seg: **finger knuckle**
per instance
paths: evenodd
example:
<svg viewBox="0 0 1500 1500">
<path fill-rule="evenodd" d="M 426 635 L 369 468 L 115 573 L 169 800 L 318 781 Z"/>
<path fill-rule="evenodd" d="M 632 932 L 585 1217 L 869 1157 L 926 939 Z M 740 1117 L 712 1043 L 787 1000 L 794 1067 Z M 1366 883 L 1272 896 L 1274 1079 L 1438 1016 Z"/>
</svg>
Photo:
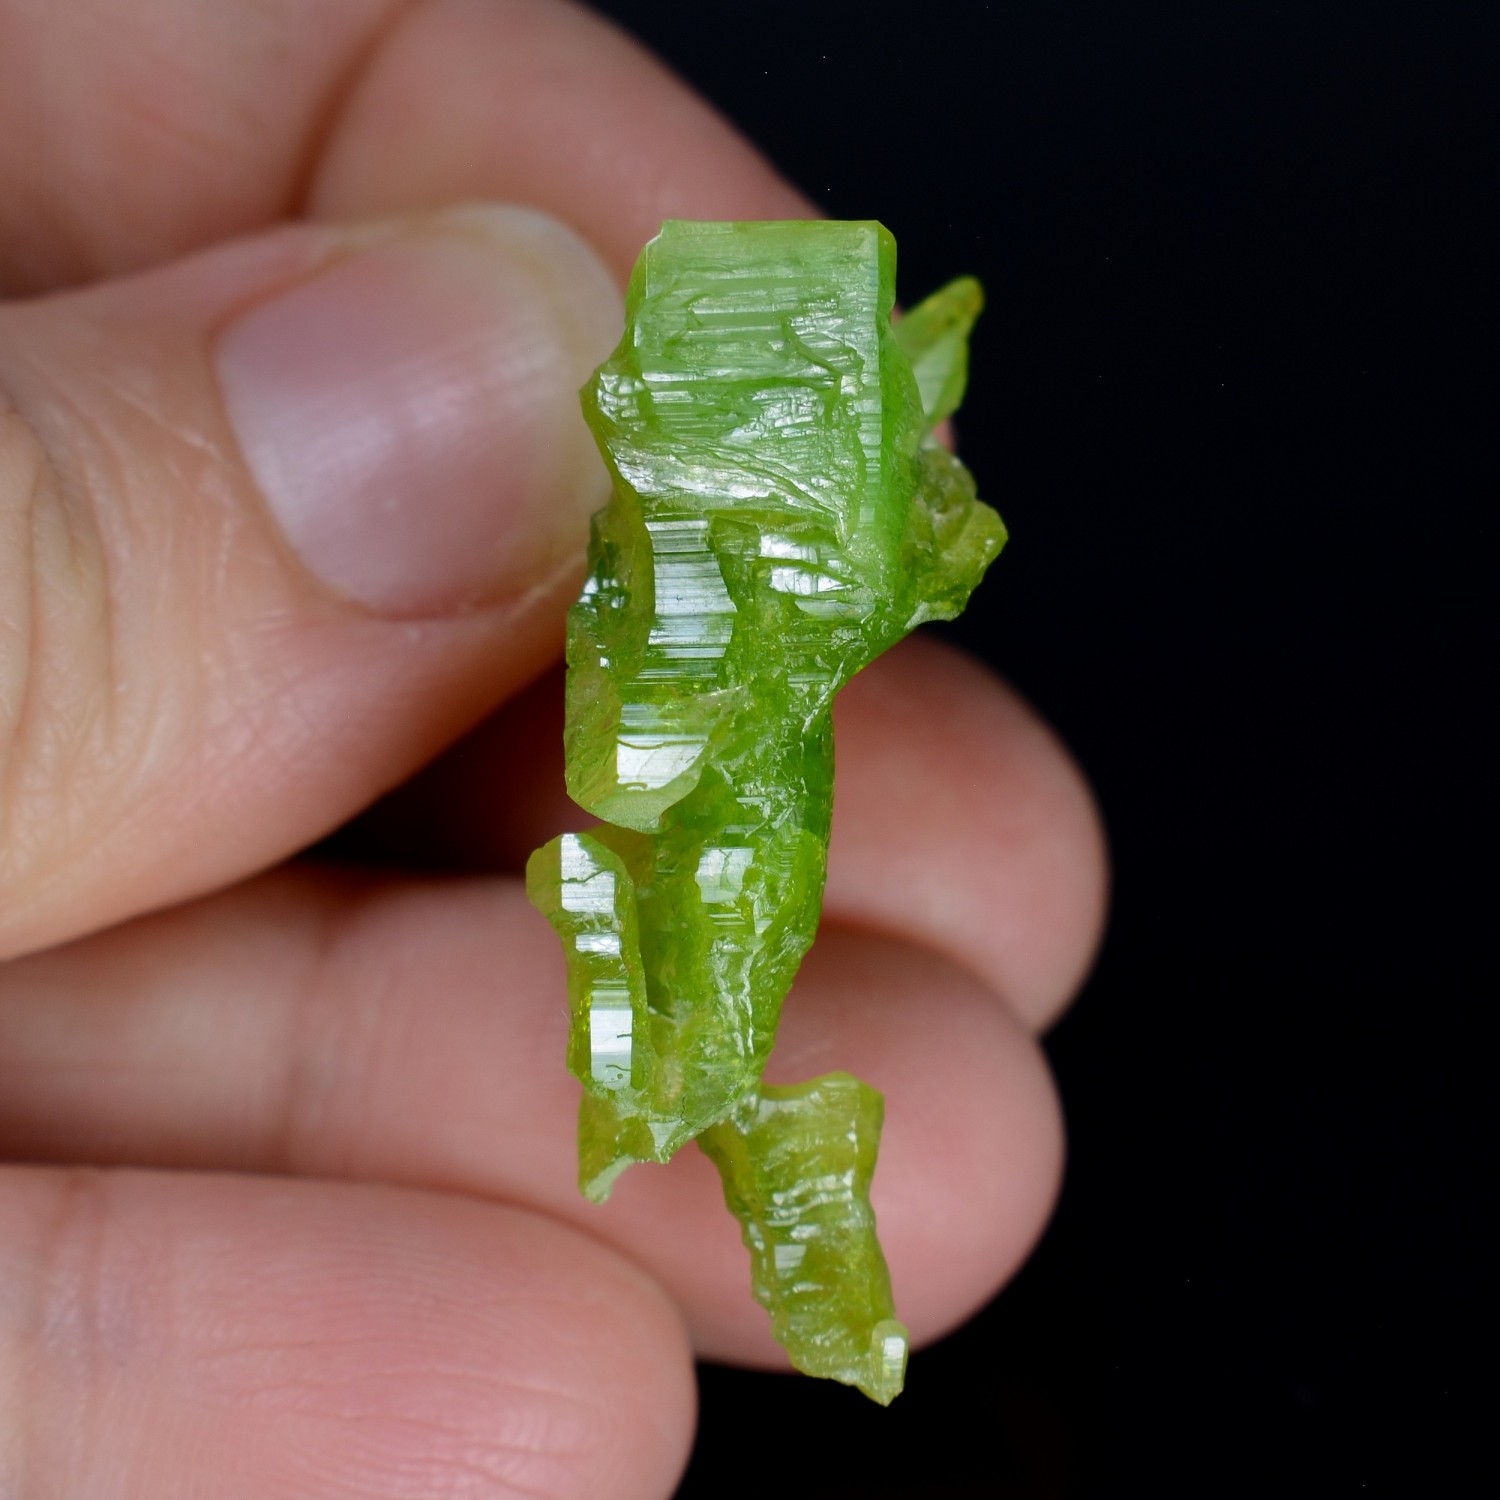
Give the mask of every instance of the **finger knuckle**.
<svg viewBox="0 0 1500 1500">
<path fill-rule="evenodd" d="M 94 1428 L 107 1387 L 111 1340 L 125 1336 L 133 1285 L 110 1272 L 112 1196 L 107 1175 L 95 1169 L 77 1168 L 59 1172 L 14 1174 L 4 1193 L 5 1218 L 12 1232 L 5 1235 L 4 1297 L 0 1299 L 1 1393 L 9 1386 L 12 1398 L 0 1402 L 0 1495 L 32 1496 L 87 1493 L 86 1451 L 79 1437 Z"/>
<path fill-rule="evenodd" d="M 110 637 L 105 571 L 87 500 L 69 488 L 64 471 L 21 403 L 0 382 L 0 910 L 14 911 L 20 889 L 41 877 L 46 852 L 69 825 L 67 790 L 76 768 L 108 726 Z"/>
<path fill-rule="evenodd" d="M 24 710 L 31 673 L 31 655 L 35 634 L 32 616 L 33 594 L 31 573 L 32 543 L 31 528 L 47 468 L 39 442 L 10 402 L 0 392 L 0 754 L 9 754 Z"/>
</svg>

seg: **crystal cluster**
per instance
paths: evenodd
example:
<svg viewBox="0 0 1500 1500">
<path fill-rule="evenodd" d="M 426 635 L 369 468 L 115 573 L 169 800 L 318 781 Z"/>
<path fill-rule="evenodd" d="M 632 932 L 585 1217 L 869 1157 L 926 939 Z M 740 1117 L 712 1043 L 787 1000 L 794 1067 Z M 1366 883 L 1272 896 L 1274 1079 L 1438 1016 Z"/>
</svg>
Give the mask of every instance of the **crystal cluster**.
<svg viewBox="0 0 1500 1500">
<path fill-rule="evenodd" d="M 752 1287 L 797 1368 L 855 1385 L 884 1404 L 902 1387 L 907 1337 L 895 1314 L 868 1197 L 883 1112 L 880 1094 L 844 1073 L 781 1089 L 761 1082 L 783 999 L 817 928 L 825 876 L 833 790 L 832 699 L 855 672 L 922 621 L 956 615 L 1006 537 L 998 516 L 976 499 L 970 474 L 931 434 L 963 395 L 968 333 L 982 301 L 975 281 L 955 281 L 893 325 L 895 241 L 877 222 L 668 223 L 642 253 L 629 284 L 625 337 L 583 392 L 585 412 L 613 478 L 613 498 L 592 524 L 588 579 L 568 619 L 566 763 L 569 793 L 602 823 L 555 839 L 531 857 L 527 890 L 560 935 L 567 954 L 571 1018 L 568 1065 L 584 1086 L 579 1129 L 581 1189 L 598 1201 L 631 1162 L 663 1162 L 694 1137 L 714 1161 L 752 1257 Z"/>
</svg>

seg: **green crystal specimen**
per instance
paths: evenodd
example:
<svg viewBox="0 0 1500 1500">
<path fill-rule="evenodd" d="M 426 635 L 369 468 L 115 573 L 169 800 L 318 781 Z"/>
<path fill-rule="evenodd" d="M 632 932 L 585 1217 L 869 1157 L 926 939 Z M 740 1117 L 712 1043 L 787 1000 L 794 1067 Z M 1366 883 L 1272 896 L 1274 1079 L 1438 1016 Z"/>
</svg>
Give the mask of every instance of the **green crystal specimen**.
<svg viewBox="0 0 1500 1500">
<path fill-rule="evenodd" d="M 589 577 L 567 621 L 567 788 L 602 824 L 549 842 L 528 863 L 528 894 L 561 935 L 568 961 L 571 1020 L 568 1065 L 584 1086 L 579 1129 L 581 1190 L 598 1202 L 632 1161 L 663 1161 L 694 1137 L 716 1163 L 751 1255 L 753 1288 L 796 1367 L 856 1385 L 884 1405 L 900 1390 L 907 1350 L 868 1200 L 883 1107 L 875 1090 L 842 1073 L 786 1089 L 761 1084 L 784 996 L 817 928 L 824 886 L 833 789 L 832 698 L 854 673 L 922 621 L 955 616 L 1006 538 L 999 516 L 977 500 L 970 474 L 931 434 L 963 395 L 969 331 L 983 300 L 976 282 L 961 278 L 893 324 L 895 241 L 877 222 L 668 223 L 642 253 L 630 281 L 625 337 L 583 392 L 584 409 L 614 480 L 613 498 L 592 524 Z"/>
</svg>

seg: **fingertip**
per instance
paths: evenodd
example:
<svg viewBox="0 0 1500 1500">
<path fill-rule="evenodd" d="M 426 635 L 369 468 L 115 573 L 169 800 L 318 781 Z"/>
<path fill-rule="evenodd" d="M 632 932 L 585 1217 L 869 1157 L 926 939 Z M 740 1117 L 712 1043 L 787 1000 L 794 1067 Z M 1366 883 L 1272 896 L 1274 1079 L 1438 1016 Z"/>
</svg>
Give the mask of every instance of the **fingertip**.
<svg viewBox="0 0 1500 1500">
<path fill-rule="evenodd" d="M 0 1178 L 0 1212 L 43 1231 L 6 1237 L 6 1352 L 26 1367 L 26 1427 L 0 1425 L 0 1448 L 15 1475 L 46 1475 L 68 1494 L 329 1497 L 532 1496 L 573 1500 L 657 1500 L 671 1491 L 689 1450 L 695 1395 L 683 1331 L 667 1299 L 634 1267 L 582 1235 L 533 1215 L 461 1199 L 371 1187 L 149 1174 L 5 1173 Z"/>
<path fill-rule="evenodd" d="M 897 1312 L 919 1346 L 954 1328 L 995 1295 L 1021 1265 L 1043 1231 L 1056 1199 L 1063 1167 L 1064 1135 L 1058 1096 L 1041 1049 L 1018 1021 L 975 979 L 939 957 L 902 943 L 835 928 L 820 935 L 789 995 L 767 1081 L 787 1084 L 843 1069 L 879 1089 L 885 1097 L 884 1125 L 871 1196 L 881 1242 L 891 1273 Z M 625 1174 L 598 1219 L 602 1232 L 650 1267 L 684 1307 L 696 1350 L 706 1358 L 767 1368 L 787 1368 L 786 1356 L 773 1343 L 764 1311 L 751 1298 L 749 1260 L 713 1169 L 699 1153 L 683 1152 L 666 1169 L 642 1167 Z"/>
<path fill-rule="evenodd" d="M 412 8 L 388 33 L 341 110 L 310 187 L 307 206 L 313 217 L 336 218 L 401 212 L 442 202 L 491 197 L 541 208 L 576 226 L 611 263 L 622 285 L 638 252 L 667 217 L 755 219 L 807 217 L 813 209 L 730 124 L 619 28 L 580 5 L 511 0 L 483 5 L 451 2 Z"/>
<path fill-rule="evenodd" d="M 778 1079 L 844 1067 L 880 1090 L 885 1098 L 884 1125 L 872 1197 L 899 1314 L 920 1346 L 959 1325 L 995 1295 L 1019 1269 L 1038 1240 L 1055 1206 L 1064 1164 L 1064 1129 L 1059 1097 L 1044 1055 L 1024 1026 L 977 981 L 944 959 L 900 943 L 833 928 L 820 937 L 790 998 L 773 1069 Z"/>
<path fill-rule="evenodd" d="M 1050 1220 L 1061 1187 L 1065 1158 L 1065 1134 L 1059 1097 L 1045 1058 L 1020 1023 L 990 1001 L 976 995 L 933 1030 L 932 1044 L 950 1060 L 940 1075 L 911 1076 L 888 1086 L 883 1171 L 873 1197 L 880 1223 L 888 1226 L 888 1251 L 897 1301 L 925 1344 L 959 1326 L 1004 1288 L 1027 1260 Z"/>
<path fill-rule="evenodd" d="M 371 226 L 285 229 L 113 283 L 2 309 L 0 409 L 14 401 L 3 444 L 19 460 L 1 464 L 0 582 L 0 824 L 0 952 L 27 952 L 243 876 L 305 846 L 411 773 L 547 664 L 560 645 L 561 618 L 581 567 L 588 522 L 608 483 L 578 408 L 577 386 L 606 349 L 620 301 L 607 269 L 574 232 L 536 212 L 490 206 Z"/>
<path fill-rule="evenodd" d="M 839 772 L 826 905 L 829 916 L 931 945 L 990 984 L 1030 1028 L 1043 1031 L 1067 1005 L 1092 963 L 1103 931 L 1108 879 L 1103 825 L 1094 798 L 1078 766 L 1050 728 L 1008 685 L 975 659 L 931 636 L 911 637 L 852 682 L 835 706 Z"/>
</svg>

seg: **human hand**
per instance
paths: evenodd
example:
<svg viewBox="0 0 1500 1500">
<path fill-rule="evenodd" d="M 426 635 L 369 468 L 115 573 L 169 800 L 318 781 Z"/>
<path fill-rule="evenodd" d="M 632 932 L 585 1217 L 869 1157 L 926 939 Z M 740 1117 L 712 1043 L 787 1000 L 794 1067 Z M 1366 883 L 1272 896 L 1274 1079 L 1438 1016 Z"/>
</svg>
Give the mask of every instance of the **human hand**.
<svg viewBox="0 0 1500 1500">
<path fill-rule="evenodd" d="M 584 11 L 547 0 L 323 0 L 158 0 L 152 7 L 0 2 L 0 589 L 0 1128 L 0 1312 L 0 1494 L 85 1500 L 362 1495 L 665 1496 L 692 1440 L 691 1355 L 779 1367 L 713 1168 L 695 1154 L 627 1174 L 603 1209 L 577 1197 L 560 954 L 513 872 L 561 822 L 560 713 L 553 658 L 603 480 L 574 392 L 619 333 L 618 282 L 663 217 L 780 218 L 809 210 L 724 124 L 632 45 Z M 889 1109 L 874 1197 L 901 1314 L 919 1343 L 960 1322 L 1015 1269 L 1045 1222 L 1061 1168 L 1057 1105 L 1035 1037 L 1077 985 L 1099 931 L 1103 882 L 1099 834 L 1083 784 L 1039 721 L 984 671 L 936 643 L 912 640 L 858 678 L 839 701 L 839 795 L 824 930 L 787 1005 L 772 1081 L 846 1067 L 883 1090 Z M 388 870 L 353 872 L 291 857 L 396 787 L 359 824 Z"/>
</svg>

